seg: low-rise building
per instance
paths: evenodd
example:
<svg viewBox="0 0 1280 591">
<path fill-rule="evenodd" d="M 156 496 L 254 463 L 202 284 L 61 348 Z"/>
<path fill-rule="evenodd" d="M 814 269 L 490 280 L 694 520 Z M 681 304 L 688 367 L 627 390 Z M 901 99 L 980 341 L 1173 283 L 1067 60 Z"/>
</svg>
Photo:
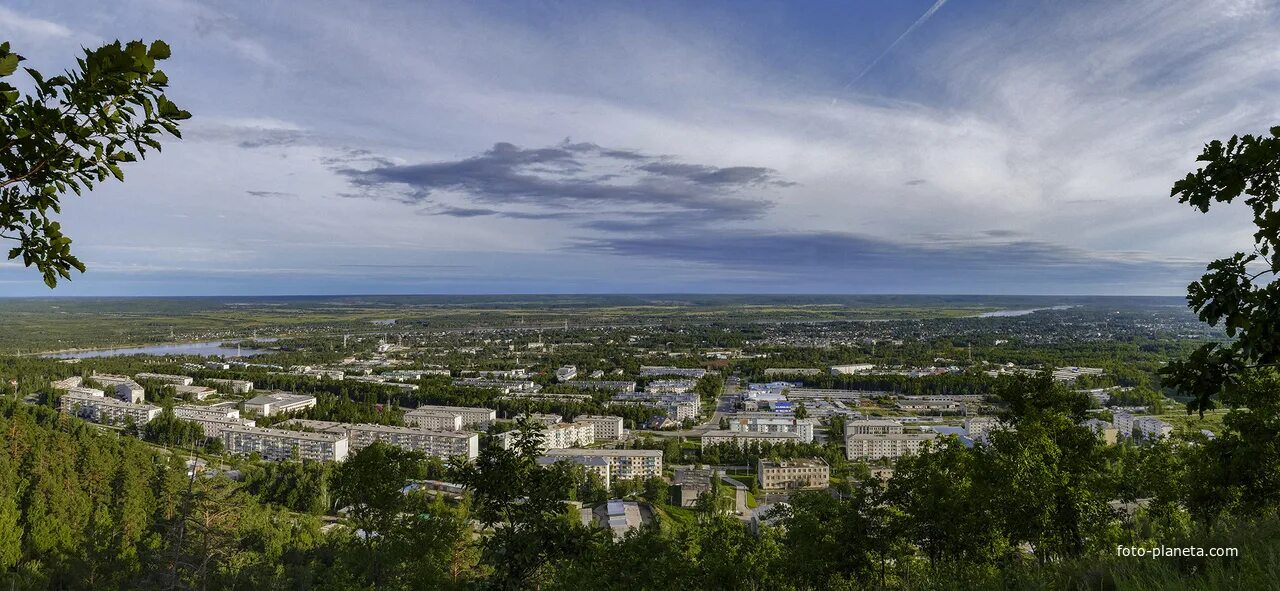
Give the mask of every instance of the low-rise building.
<svg viewBox="0 0 1280 591">
<path fill-rule="evenodd" d="M 820 459 L 796 459 L 779 461 L 760 459 L 758 465 L 758 478 L 762 489 L 824 489 L 829 487 L 830 481 L 829 467 L 826 462 Z"/>
<path fill-rule="evenodd" d="M 829 371 L 833 375 L 850 375 L 870 372 L 875 367 L 874 364 L 863 363 L 861 364 L 851 364 L 831 366 Z"/>
<path fill-rule="evenodd" d="M 153 381 L 169 384 L 188 386 L 192 384 L 194 380 L 190 377 L 181 375 L 150 373 L 143 372 L 134 375 L 136 380 Z"/>
<path fill-rule="evenodd" d="M 476 407 L 464 407 L 433 405 L 423 405 L 406 413 L 406 422 L 411 417 L 421 413 L 448 412 L 455 413 L 462 418 L 463 428 L 485 428 L 496 420 L 496 411 L 492 409 Z"/>
<path fill-rule="evenodd" d="M 579 415 L 574 422 L 592 423 L 595 427 L 594 436 L 595 440 L 615 440 L 622 439 L 626 434 L 623 418 L 616 416 L 590 415 Z"/>
<path fill-rule="evenodd" d="M 574 366 L 564 366 L 557 369 L 555 373 L 556 379 L 560 382 L 565 382 L 574 379 L 578 374 L 577 368 Z"/>
<path fill-rule="evenodd" d="M 758 432 L 723 430 L 714 430 L 704 433 L 701 437 L 701 447 L 704 449 L 712 445 L 730 443 L 741 446 L 752 442 L 777 445 L 788 443 L 798 443 L 802 441 L 799 434 L 786 432 Z"/>
<path fill-rule="evenodd" d="M 873 461 L 885 459 L 894 460 L 903 456 L 919 453 L 923 446 L 937 437 L 936 433 L 929 432 L 915 433 L 898 433 L 846 434 L 846 454 L 848 459 L 852 460 Z"/>
<path fill-rule="evenodd" d="M 279 414 L 295 412 L 314 407 L 317 399 L 313 396 L 279 391 L 262 394 L 244 402 L 244 411 L 263 416 L 273 416 Z"/>
<path fill-rule="evenodd" d="M 83 392 L 90 389 L 77 389 L 63 395 L 60 400 L 61 410 L 65 413 L 80 417 L 95 423 L 117 426 L 132 423 L 139 426 L 144 425 L 159 415 L 162 409 L 158 406 L 126 402 L 117 399 L 105 397 L 101 391 Z"/>
<path fill-rule="evenodd" d="M 754 413 L 747 412 L 730 415 L 727 420 L 730 431 L 765 433 L 796 433 L 802 442 L 811 443 L 814 437 L 814 422 L 809 419 L 798 419 L 794 415 L 771 413 Z"/>
<path fill-rule="evenodd" d="M 268 460 L 284 460 L 295 459 L 318 461 L 344 461 L 348 454 L 348 439 L 345 434 L 326 432 L 307 432 L 268 428 L 262 428 L 246 425 L 228 425 L 221 429 L 220 434 L 226 450 L 231 453 L 246 455 L 256 452 Z"/>
</svg>

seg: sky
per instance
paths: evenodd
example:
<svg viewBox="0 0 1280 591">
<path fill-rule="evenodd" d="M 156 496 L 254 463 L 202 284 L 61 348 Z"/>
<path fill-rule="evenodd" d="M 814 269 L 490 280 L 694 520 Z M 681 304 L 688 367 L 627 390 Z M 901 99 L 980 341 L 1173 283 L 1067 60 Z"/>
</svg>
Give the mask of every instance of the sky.
<svg viewBox="0 0 1280 591">
<path fill-rule="evenodd" d="M 1208 261 L 1252 246 L 1250 216 L 1239 203 L 1203 214 L 1169 197 L 1172 183 L 1192 170 L 1205 142 L 1280 125 L 1280 4 L 1261 0 L 1138 0 L 1116 1 L 850 0 L 831 2 L 202 2 L 186 0 L 0 0 L 0 37 L 45 73 L 71 67 L 80 50 L 117 39 L 164 39 L 172 48 L 167 96 L 194 115 L 162 152 L 125 168 L 126 179 L 65 200 L 59 219 L 88 271 L 50 292 L 32 269 L 0 262 L 0 296 L 555 293 L 774 293 L 1181 294 Z"/>
</svg>

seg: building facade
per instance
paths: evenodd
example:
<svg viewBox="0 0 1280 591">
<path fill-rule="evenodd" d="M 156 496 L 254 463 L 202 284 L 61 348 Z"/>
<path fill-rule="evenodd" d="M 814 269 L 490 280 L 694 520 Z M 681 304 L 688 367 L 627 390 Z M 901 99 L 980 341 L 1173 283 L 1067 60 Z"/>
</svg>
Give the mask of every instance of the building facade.
<svg viewBox="0 0 1280 591">
<path fill-rule="evenodd" d="M 268 416 L 299 411 L 316 406 L 316 400 L 313 396 L 278 391 L 260 395 L 244 402 L 244 411 L 263 416 Z"/>
<path fill-rule="evenodd" d="M 624 421 L 622 417 L 614 416 L 592 415 L 581 415 L 576 417 L 574 422 L 590 423 L 595 426 L 594 435 L 594 440 L 615 440 L 622 439 L 625 435 Z"/>
<path fill-rule="evenodd" d="M 830 481 L 829 465 L 820 459 L 796 459 L 780 461 L 776 461 L 761 459 L 758 464 L 758 477 L 761 488 L 766 489 L 825 489 L 829 487 Z"/>
<path fill-rule="evenodd" d="M 246 425 L 229 425 L 222 429 L 220 434 L 226 450 L 231 453 L 245 455 L 256 452 L 265 459 L 277 461 L 295 459 L 318 461 L 344 461 L 348 454 L 348 437 L 343 434 L 324 432 L 305 432 L 268 428 L 262 428 Z"/>
<path fill-rule="evenodd" d="M 727 418 L 730 431 L 762 433 L 796 433 L 802 442 L 811 443 L 814 437 L 814 422 L 809 419 L 797 419 L 792 415 L 772 413 L 737 413 Z"/>
<path fill-rule="evenodd" d="M 492 409 L 476 407 L 464 407 L 433 405 L 423 405 L 406 413 L 406 420 L 412 415 L 420 412 L 448 412 L 455 413 L 462 418 L 462 428 L 469 428 L 474 427 L 483 429 L 496 420 L 496 411 Z"/>
<path fill-rule="evenodd" d="M 874 461 L 886 459 L 895 460 L 903 456 L 918 453 L 924 445 L 936 438 L 938 434 L 929 432 L 921 433 L 899 433 L 846 434 L 846 457 L 851 460 Z"/>
</svg>

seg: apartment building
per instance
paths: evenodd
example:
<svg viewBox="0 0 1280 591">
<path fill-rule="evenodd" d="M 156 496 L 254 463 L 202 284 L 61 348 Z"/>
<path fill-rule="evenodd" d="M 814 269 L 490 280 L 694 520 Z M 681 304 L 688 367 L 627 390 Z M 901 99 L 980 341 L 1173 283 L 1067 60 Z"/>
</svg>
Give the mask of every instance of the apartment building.
<svg viewBox="0 0 1280 591">
<path fill-rule="evenodd" d="M 448 458 L 461 456 L 469 460 L 475 459 L 479 454 L 478 434 L 470 432 L 456 431 L 437 431 L 418 428 L 368 424 L 342 424 L 338 427 L 332 428 L 331 432 L 345 432 L 350 440 L 350 448 L 352 452 L 357 452 L 367 446 L 379 441 L 409 450 L 421 452 L 429 456 Z"/>
<path fill-rule="evenodd" d="M 620 392 L 612 398 L 611 404 L 636 405 L 654 406 L 664 410 L 669 418 L 678 421 L 698 418 L 701 413 L 701 404 L 697 396 L 692 394 L 654 394 L 642 392 Z"/>
<path fill-rule="evenodd" d="M 918 453 L 926 443 L 932 441 L 937 437 L 937 433 L 928 432 L 918 433 L 870 433 L 858 434 L 850 433 L 846 435 L 846 457 L 851 460 L 872 461 L 884 459 L 895 460 L 903 456 Z"/>
<path fill-rule="evenodd" d="M 555 425 L 563 421 L 562 415 L 551 413 L 529 413 L 529 418 L 536 423 L 539 423 L 548 426 Z"/>
<path fill-rule="evenodd" d="M 700 379 L 706 375 L 706 370 L 701 368 L 678 368 L 670 366 L 641 366 L 639 376 L 644 377 L 673 376 L 696 379 Z"/>
<path fill-rule="evenodd" d="M 254 390 L 254 385 L 252 381 L 231 379 L 212 378 L 203 380 L 216 388 L 226 388 L 230 393 L 242 394 L 250 392 Z"/>
<path fill-rule="evenodd" d="M 1000 421 L 995 417 L 983 416 L 967 418 L 964 422 L 964 426 L 967 436 L 974 441 L 985 441 L 991 431 L 1000 426 Z"/>
<path fill-rule="evenodd" d="M 575 418 L 575 422 L 591 423 L 595 427 L 594 436 L 595 440 L 605 440 L 603 439 L 615 440 L 622 439 L 626 433 L 624 426 L 624 421 L 622 417 L 614 416 L 592 415 L 581 415 Z"/>
<path fill-rule="evenodd" d="M 766 489 L 825 489 L 829 487 L 830 479 L 829 467 L 826 462 L 820 459 L 796 459 L 780 461 L 761 459 L 758 463 L 758 477 L 761 488 Z"/>
<path fill-rule="evenodd" d="M 703 434 L 701 438 L 701 446 L 704 450 L 707 446 L 725 443 L 733 443 L 740 446 L 753 442 L 765 444 L 780 444 L 801 442 L 800 434 L 787 432 L 762 432 L 719 430 L 713 430 Z"/>
<path fill-rule="evenodd" d="M 608 469 L 608 481 L 642 479 L 663 476 L 663 452 L 659 450 L 631 449 L 557 449 L 547 451 L 544 457 L 557 459 L 567 459 L 584 465 L 602 459 L 606 462 Z"/>
<path fill-rule="evenodd" d="M 50 387 L 56 390 L 67 390 L 81 386 L 83 379 L 81 376 L 73 376 L 63 379 L 50 382 Z"/>
<path fill-rule="evenodd" d="M 107 425 L 124 425 L 130 422 L 139 426 L 144 425 L 160 414 L 161 408 L 153 405 L 132 403 L 106 397 L 100 390 L 76 388 L 64 394 L 60 401 L 62 412 L 83 418 L 92 422 Z"/>
<path fill-rule="evenodd" d="M 886 419 L 863 419 L 847 421 L 845 425 L 845 431 L 846 435 L 866 435 L 889 434 L 903 434 L 903 426 L 899 422 Z"/>
<path fill-rule="evenodd" d="M 270 428 L 262 428 L 246 425 L 227 425 L 221 429 L 221 437 L 227 451 L 236 454 L 249 454 L 257 451 L 265 460 L 287 460 L 296 458 L 304 460 L 321 461 L 344 461 L 348 454 L 348 439 L 345 434 L 325 432 L 304 432 Z"/>
<path fill-rule="evenodd" d="M 541 432 L 540 438 L 542 451 L 562 449 L 591 445 L 595 440 L 593 423 L 560 423 L 546 426 Z M 510 449 L 515 442 L 516 431 L 507 431 L 496 435 L 498 445 L 504 449 Z"/>
<path fill-rule="evenodd" d="M 215 438 L 221 438 L 222 429 L 232 426 L 254 426 L 251 420 L 241 418 L 239 410 L 234 408 L 186 405 L 173 406 L 173 414 L 178 418 L 195 422 L 201 426 L 206 437 Z"/>
<path fill-rule="evenodd" d="M 243 405 L 246 412 L 264 416 L 295 412 L 309 408 L 314 407 L 316 403 L 316 398 L 312 396 L 280 391 L 276 391 L 260 395 L 244 402 Z"/>
<path fill-rule="evenodd" d="M 455 378 L 453 381 L 454 385 L 467 386 L 479 388 L 484 388 L 495 389 L 505 394 L 521 392 L 536 392 L 540 390 L 541 386 L 532 381 L 512 380 L 504 380 L 484 378 Z"/>
<path fill-rule="evenodd" d="M 686 379 L 664 379 L 651 381 L 646 386 L 646 392 L 652 394 L 682 394 L 690 392 L 696 387 L 696 380 Z"/>
<path fill-rule="evenodd" d="M 181 396 L 187 395 L 193 399 L 201 401 L 217 395 L 216 389 L 205 386 L 185 385 L 172 385 L 176 395 Z"/>
<path fill-rule="evenodd" d="M 556 379 L 560 382 L 565 382 L 574 379 L 578 374 L 577 366 L 564 366 L 557 369 L 555 373 Z"/>
<path fill-rule="evenodd" d="M 103 390 L 81 386 L 75 386 L 77 387 L 68 388 L 66 391 L 67 394 L 77 394 L 82 396 L 97 397 L 105 397 L 105 393 Z"/>
<path fill-rule="evenodd" d="M 462 418 L 463 428 L 470 428 L 474 427 L 483 429 L 496 420 L 496 411 L 492 409 L 475 407 L 464 407 L 433 405 L 423 405 L 406 413 L 406 422 L 410 417 L 430 412 L 447 412 L 454 413 Z"/>
<path fill-rule="evenodd" d="M 547 466 L 562 462 L 569 462 L 577 464 L 600 477 L 604 487 L 607 489 L 611 488 L 613 483 L 610 462 L 606 458 L 594 456 L 575 455 L 571 456 L 555 456 L 546 455 L 538 457 L 538 464 Z"/>
<path fill-rule="evenodd" d="M 814 437 L 814 422 L 809 419 L 796 419 L 794 415 L 771 413 L 737 413 L 729 416 L 727 420 L 730 431 L 741 432 L 768 433 L 796 433 L 802 442 L 811 443 Z"/>
<path fill-rule="evenodd" d="M 407 424 L 428 430 L 451 431 L 461 431 L 464 427 L 463 417 L 458 413 L 450 411 L 436 411 L 420 409 L 416 409 L 405 414 L 404 420 Z"/>
<path fill-rule="evenodd" d="M 1081 426 L 1087 427 L 1101 438 L 1105 444 L 1112 445 L 1117 443 L 1119 432 L 1112 423 L 1095 418 L 1091 418 L 1081 423 Z"/>
<path fill-rule="evenodd" d="M 134 376 L 136 380 L 144 380 L 155 381 L 168 384 L 177 385 L 188 386 L 192 384 L 194 380 L 190 377 L 181 375 L 150 373 L 139 373 Z"/>
</svg>

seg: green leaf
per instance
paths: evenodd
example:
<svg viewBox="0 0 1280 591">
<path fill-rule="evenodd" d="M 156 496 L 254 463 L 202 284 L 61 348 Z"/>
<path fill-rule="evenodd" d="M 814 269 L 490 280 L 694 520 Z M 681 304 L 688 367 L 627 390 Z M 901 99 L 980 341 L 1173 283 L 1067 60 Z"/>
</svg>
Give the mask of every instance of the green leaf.
<svg viewBox="0 0 1280 591">
<path fill-rule="evenodd" d="M 152 43 L 148 52 L 149 56 L 154 59 L 159 60 L 168 59 L 171 54 L 170 48 L 168 44 L 161 40 L 155 40 Z"/>
<path fill-rule="evenodd" d="M 14 54 L 10 54 L 0 57 L 0 76 L 8 76 L 13 74 L 16 70 L 20 61 L 18 55 Z"/>
</svg>

